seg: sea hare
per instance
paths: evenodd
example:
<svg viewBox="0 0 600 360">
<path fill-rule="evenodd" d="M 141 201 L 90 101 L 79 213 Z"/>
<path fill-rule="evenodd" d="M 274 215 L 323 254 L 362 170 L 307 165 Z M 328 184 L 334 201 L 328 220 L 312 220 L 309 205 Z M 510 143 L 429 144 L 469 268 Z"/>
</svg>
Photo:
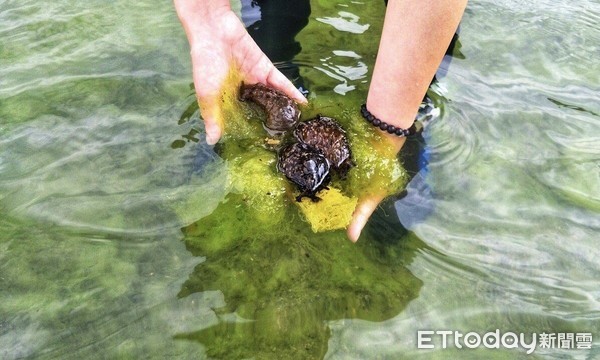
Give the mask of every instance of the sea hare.
<svg viewBox="0 0 600 360">
<path fill-rule="evenodd" d="M 267 117 L 264 123 L 264 127 L 274 133 L 282 133 L 292 129 L 297 122 L 300 116 L 300 111 L 296 103 L 290 98 L 280 91 L 270 88 L 262 84 L 259 83 L 251 85 L 243 84 L 240 89 L 240 100 L 245 101 L 249 100 L 259 105 L 266 113 Z"/>
<path fill-rule="evenodd" d="M 347 228 L 358 200 L 376 196 L 381 197 L 398 192 L 405 183 L 406 174 L 397 158 L 397 151 L 390 142 L 360 117 L 360 113 L 352 106 L 363 100 L 360 94 L 351 94 L 340 102 L 324 95 L 313 99 L 310 105 L 302 109 L 308 120 L 294 123 L 284 132 L 288 135 L 277 139 L 282 144 L 280 150 L 273 146 L 265 146 L 265 126 L 261 126 L 268 114 L 257 113 L 249 103 L 240 101 L 240 97 L 247 98 L 256 95 L 264 85 L 240 85 L 242 78 L 233 73 L 224 89 L 219 117 L 223 125 L 223 139 L 215 150 L 224 163 L 216 162 L 203 172 L 203 177 L 211 177 L 215 169 L 225 171 L 226 177 L 220 171 L 213 183 L 223 182 L 224 191 L 238 195 L 236 205 L 248 212 L 249 221 L 265 224 L 272 224 L 277 228 L 297 216 L 309 223 L 313 231 L 320 232 Z M 275 149 L 280 151 L 291 142 L 304 143 L 294 147 L 298 149 L 319 147 L 320 130 L 323 126 L 336 137 L 345 139 L 333 144 L 345 149 L 349 145 L 347 158 L 345 151 L 335 152 L 321 151 L 323 157 L 318 156 L 313 169 L 318 169 L 317 163 L 326 170 L 323 158 L 328 159 L 330 180 L 326 179 L 327 171 L 321 171 L 315 180 L 306 181 L 300 188 L 278 169 L 279 156 Z M 206 197 L 204 192 L 179 206 L 178 213 L 185 213 L 187 218 L 204 211 L 198 198 Z M 316 115 L 325 109 L 338 125 L 329 125 L 328 117 Z M 321 200 L 317 202 L 306 198 L 299 202 L 293 200 L 304 193 L 304 197 L 318 196 Z M 283 104 L 294 102 L 290 99 L 281 95 Z M 348 164 L 357 164 L 347 172 Z M 303 156 L 288 154 L 300 160 Z M 330 155 L 337 155 L 341 160 L 337 161 Z M 262 93 L 278 93 L 268 89 Z"/>
<path fill-rule="evenodd" d="M 315 194 L 325 188 L 330 180 L 329 168 L 336 170 L 343 180 L 348 172 L 353 165 L 350 146 L 345 132 L 339 124 L 332 118 L 316 115 L 318 116 L 307 121 L 298 123 L 293 131 L 294 139 L 299 142 L 287 146 L 280 150 L 278 156 L 278 170 L 297 186 L 301 193 L 296 199 L 299 203 L 303 197 L 308 197 L 314 201 L 321 200 Z"/>
<path fill-rule="evenodd" d="M 315 193 L 325 188 L 330 180 L 329 172 L 332 167 L 343 179 L 353 165 L 349 143 L 345 132 L 335 119 L 319 115 L 307 121 L 298 123 L 300 112 L 297 105 L 293 100 L 283 93 L 259 83 L 252 85 L 242 84 L 240 88 L 240 99 L 244 101 L 249 100 L 261 106 L 265 111 L 267 116 L 264 125 L 267 130 L 279 132 L 279 134 L 293 131 L 293 136 L 298 143 L 290 144 L 279 150 L 278 157 L 277 169 L 296 185 L 301 193 L 296 199 L 299 203 L 303 197 L 308 197 L 314 201 L 320 200 Z"/>
<path fill-rule="evenodd" d="M 326 187 L 330 180 L 329 172 L 330 168 L 329 162 L 323 154 L 315 148 L 303 143 L 293 143 L 286 146 L 279 151 L 278 156 L 277 168 L 281 172 L 291 181 L 297 186 L 301 193 L 296 199 L 299 203 L 303 197 L 308 197 L 314 201 L 320 200 L 315 194 Z"/>
<path fill-rule="evenodd" d="M 331 167 L 336 170 L 343 179 L 354 164 L 351 158 L 351 149 L 347 138 L 346 133 L 335 119 L 328 117 L 317 115 L 317 117 L 298 124 L 293 132 L 294 137 L 299 141 L 308 145 L 318 150 L 326 157 L 329 162 Z"/>
</svg>

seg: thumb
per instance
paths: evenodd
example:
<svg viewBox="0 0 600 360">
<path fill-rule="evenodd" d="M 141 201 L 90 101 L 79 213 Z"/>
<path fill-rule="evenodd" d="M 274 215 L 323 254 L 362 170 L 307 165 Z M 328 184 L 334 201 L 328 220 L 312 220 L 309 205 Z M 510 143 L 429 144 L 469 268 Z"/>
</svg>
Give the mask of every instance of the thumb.
<svg viewBox="0 0 600 360">
<path fill-rule="evenodd" d="M 305 105 L 307 104 L 307 100 L 304 96 L 292 83 L 288 78 L 284 75 L 273 65 L 272 68 L 267 78 L 267 85 L 277 89 L 283 92 L 298 103 Z"/>
<path fill-rule="evenodd" d="M 199 101 L 199 104 L 201 116 L 204 121 L 206 137 L 206 142 L 208 145 L 212 145 L 216 144 L 219 140 L 222 134 L 222 122 L 221 115 L 217 106 L 215 106 L 213 101 Z"/>
<path fill-rule="evenodd" d="M 355 210 L 350 224 L 347 230 L 347 235 L 349 239 L 353 242 L 357 242 L 362 231 L 368 220 L 377 207 L 384 197 L 379 195 L 369 197 L 360 201 Z"/>
<path fill-rule="evenodd" d="M 219 140 L 223 131 L 217 122 L 211 119 L 205 119 L 206 144 L 211 145 L 212 145 L 216 144 Z"/>
</svg>

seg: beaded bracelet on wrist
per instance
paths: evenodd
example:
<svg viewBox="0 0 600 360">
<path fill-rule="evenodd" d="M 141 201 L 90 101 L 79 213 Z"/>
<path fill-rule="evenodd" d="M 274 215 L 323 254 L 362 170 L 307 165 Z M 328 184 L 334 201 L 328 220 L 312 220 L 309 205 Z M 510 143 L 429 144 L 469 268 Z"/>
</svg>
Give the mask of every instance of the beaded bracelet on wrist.
<svg viewBox="0 0 600 360">
<path fill-rule="evenodd" d="M 395 135 L 399 137 L 408 137 L 413 136 L 422 132 L 423 126 L 416 120 L 411 127 L 407 129 L 403 129 L 389 124 L 379 119 L 370 113 L 367 108 L 365 104 L 361 104 L 361 114 L 365 120 L 374 126 L 390 134 Z"/>
</svg>

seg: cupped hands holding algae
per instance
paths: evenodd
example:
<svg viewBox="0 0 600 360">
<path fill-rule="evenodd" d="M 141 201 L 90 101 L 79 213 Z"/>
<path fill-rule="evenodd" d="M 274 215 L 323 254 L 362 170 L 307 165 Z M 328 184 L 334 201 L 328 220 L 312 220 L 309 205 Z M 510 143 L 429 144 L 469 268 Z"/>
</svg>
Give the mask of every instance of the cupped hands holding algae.
<svg viewBox="0 0 600 360">
<path fill-rule="evenodd" d="M 202 342 L 210 356 L 221 358 L 279 358 L 287 354 L 291 359 L 303 353 L 310 358 L 321 358 L 327 349 L 329 334 L 327 321 L 348 318 L 382 321 L 394 316 L 417 296 L 422 283 L 404 267 L 410 261 L 412 251 L 404 251 L 377 241 L 364 241 L 358 244 L 348 242 L 343 231 L 329 231 L 346 227 L 358 200 L 372 196 L 381 196 L 397 192 L 404 184 L 405 174 L 396 157 L 396 150 L 361 119 L 356 111 L 346 110 L 332 99 L 320 98 L 302 110 L 302 120 L 313 118 L 319 113 L 337 119 L 347 134 L 351 148 L 353 165 L 344 177 L 335 175 L 326 190 L 318 192 L 319 202 L 304 197 L 301 202 L 296 201 L 299 191 L 277 169 L 277 148 L 288 140 L 272 141 L 262 126 L 266 116 L 262 110 L 238 100 L 239 79 L 232 77 L 223 95 L 221 112 L 224 135 L 215 150 L 227 165 L 228 195 L 213 212 L 183 229 L 187 249 L 195 255 L 205 257 L 206 261 L 198 265 L 181 289 L 180 298 L 199 292 L 218 291 L 224 295 L 225 304 L 214 305 L 213 309 L 219 318 L 218 324 L 201 331 L 178 334 L 178 338 Z M 343 100 L 359 103 L 360 98 Z"/>
<path fill-rule="evenodd" d="M 316 194 L 320 201 L 315 201 L 305 198 L 298 202 L 294 200 L 301 195 L 277 168 L 277 148 L 284 145 L 290 136 L 275 140 L 263 128 L 263 121 L 272 121 L 271 116 L 257 107 L 239 100 L 239 86 L 242 82 L 236 75 L 231 75 L 224 89 L 221 99 L 219 119 L 224 129 L 224 135 L 217 147 L 217 152 L 228 164 L 229 184 L 232 193 L 240 195 L 241 203 L 250 218 L 260 222 L 265 226 L 278 224 L 285 218 L 289 221 L 305 221 L 314 232 L 344 229 L 350 223 L 355 207 L 360 200 L 375 196 L 382 197 L 398 192 L 405 183 L 406 178 L 405 173 L 397 158 L 396 149 L 385 137 L 367 126 L 358 112 L 344 109 L 331 99 L 315 99 L 310 105 L 303 108 L 301 122 L 321 115 L 335 117 L 347 135 L 352 153 L 352 167 L 345 163 L 344 176 L 334 176 L 329 184 Z M 356 104 L 360 103 L 360 99 L 356 99 Z"/>
</svg>

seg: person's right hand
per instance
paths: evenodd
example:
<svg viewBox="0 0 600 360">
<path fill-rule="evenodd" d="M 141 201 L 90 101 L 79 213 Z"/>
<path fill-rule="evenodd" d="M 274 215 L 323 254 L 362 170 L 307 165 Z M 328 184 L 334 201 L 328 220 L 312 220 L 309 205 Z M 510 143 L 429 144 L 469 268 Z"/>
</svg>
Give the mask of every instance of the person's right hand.
<svg viewBox="0 0 600 360">
<path fill-rule="evenodd" d="M 219 98 L 227 77 L 231 70 L 236 70 L 241 76 L 245 83 L 262 83 L 281 91 L 300 103 L 306 103 L 306 100 L 299 90 L 275 67 L 250 36 L 240 20 L 230 8 L 228 1 L 202 0 L 174 0 L 176 10 L 186 32 L 191 49 L 194 84 L 202 116 L 205 122 L 206 140 L 208 144 L 215 144 L 222 135 L 223 124 L 220 115 L 220 105 Z"/>
</svg>

